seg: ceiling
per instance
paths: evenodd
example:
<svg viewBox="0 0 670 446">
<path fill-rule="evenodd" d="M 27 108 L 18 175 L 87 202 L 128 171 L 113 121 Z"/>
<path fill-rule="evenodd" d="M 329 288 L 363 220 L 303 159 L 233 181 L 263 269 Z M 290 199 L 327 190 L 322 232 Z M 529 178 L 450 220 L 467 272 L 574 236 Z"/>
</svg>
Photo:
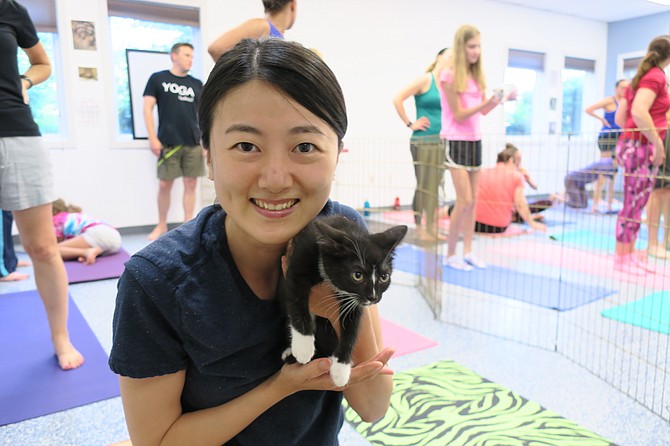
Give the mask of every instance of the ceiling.
<svg viewBox="0 0 670 446">
<path fill-rule="evenodd" d="M 614 22 L 659 13 L 670 12 L 670 6 L 665 6 L 649 2 L 645 0 L 493 0 L 502 3 L 512 4 L 529 8 L 547 11 L 549 12 L 574 16 L 586 19 L 595 20 L 605 22 Z"/>
</svg>

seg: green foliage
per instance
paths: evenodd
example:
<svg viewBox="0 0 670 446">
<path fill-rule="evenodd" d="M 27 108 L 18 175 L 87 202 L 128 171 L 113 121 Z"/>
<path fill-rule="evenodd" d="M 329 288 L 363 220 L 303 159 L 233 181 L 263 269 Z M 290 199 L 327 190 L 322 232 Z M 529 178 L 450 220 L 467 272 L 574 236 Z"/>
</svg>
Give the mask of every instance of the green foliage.
<svg viewBox="0 0 670 446">
<path fill-rule="evenodd" d="M 527 91 L 517 96 L 516 105 L 512 113 L 506 113 L 506 135 L 523 134 L 531 134 L 532 112 L 532 105 L 533 91 Z"/>
<path fill-rule="evenodd" d="M 28 93 L 30 99 L 29 103 L 35 120 L 43 134 L 56 134 L 60 133 L 60 116 L 57 91 L 57 78 L 54 74 L 58 72 L 57 59 L 55 56 L 54 49 L 55 33 L 39 32 L 38 36 L 47 53 L 51 62 L 52 72 L 51 76 L 45 81 L 29 89 Z M 19 48 L 18 55 L 18 60 L 19 72 L 23 73 L 29 69 L 30 65 L 28 58 L 24 51 Z"/>
<path fill-rule="evenodd" d="M 585 72 L 580 70 L 575 70 L 565 69 L 562 73 L 563 80 L 562 83 L 563 94 L 562 99 L 562 133 L 566 133 L 577 134 L 581 132 L 582 100 Z"/>
<path fill-rule="evenodd" d="M 505 83 L 516 86 L 517 90 L 517 96 L 515 101 L 504 103 L 506 135 L 523 135 L 532 133 L 533 100 L 537 73 L 531 69 L 511 67 L 507 67 L 505 71 Z"/>
</svg>

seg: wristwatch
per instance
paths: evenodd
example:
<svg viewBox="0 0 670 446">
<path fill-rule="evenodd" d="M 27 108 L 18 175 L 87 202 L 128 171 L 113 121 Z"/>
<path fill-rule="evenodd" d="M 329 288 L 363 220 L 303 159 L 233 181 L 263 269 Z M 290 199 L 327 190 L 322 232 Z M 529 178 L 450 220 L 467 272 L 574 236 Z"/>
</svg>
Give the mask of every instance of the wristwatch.
<svg viewBox="0 0 670 446">
<path fill-rule="evenodd" d="M 28 89 L 32 88 L 34 84 L 33 83 L 31 79 L 27 76 L 25 75 L 20 75 L 20 78 L 25 80 L 27 81 L 29 85 L 27 89 Z"/>
</svg>

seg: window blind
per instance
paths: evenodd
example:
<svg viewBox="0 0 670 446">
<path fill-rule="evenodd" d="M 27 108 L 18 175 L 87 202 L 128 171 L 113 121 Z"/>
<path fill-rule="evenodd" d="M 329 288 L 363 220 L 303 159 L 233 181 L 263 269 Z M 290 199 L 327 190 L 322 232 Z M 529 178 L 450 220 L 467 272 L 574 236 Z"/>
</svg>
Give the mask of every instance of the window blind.
<svg viewBox="0 0 670 446">
<path fill-rule="evenodd" d="M 199 8 L 169 4 L 162 4 L 128 0 L 108 0 L 108 14 L 111 16 L 126 17 L 149 21 L 153 21 L 167 23 L 197 27 L 199 26 Z"/>
<path fill-rule="evenodd" d="M 508 67 L 532 69 L 538 71 L 544 71 L 544 65 L 545 53 L 536 52 L 516 49 L 509 49 L 508 54 Z"/>
</svg>

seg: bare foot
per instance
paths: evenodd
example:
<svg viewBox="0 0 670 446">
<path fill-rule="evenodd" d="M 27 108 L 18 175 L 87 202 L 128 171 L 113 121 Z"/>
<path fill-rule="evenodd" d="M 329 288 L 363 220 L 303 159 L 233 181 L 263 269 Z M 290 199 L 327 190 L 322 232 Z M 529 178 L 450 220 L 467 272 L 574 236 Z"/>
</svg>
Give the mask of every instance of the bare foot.
<svg viewBox="0 0 670 446">
<path fill-rule="evenodd" d="M 416 231 L 417 237 L 420 241 L 433 242 L 441 242 L 447 240 L 446 236 L 442 234 L 429 231 L 421 227 L 417 227 Z"/>
<path fill-rule="evenodd" d="M 17 264 L 17 267 L 27 267 L 32 266 L 30 262 L 28 261 L 23 260 L 19 260 Z"/>
<path fill-rule="evenodd" d="M 95 263 L 98 256 L 102 253 L 102 249 L 98 247 L 93 247 L 86 250 L 85 256 L 80 256 L 77 260 L 85 265 L 91 265 Z"/>
<path fill-rule="evenodd" d="M 80 367 L 84 362 L 84 358 L 81 354 L 71 343 L 68 338 L 62 341 L 54 341 L 54 347 L 59 364 L 62 370 L 70 370 Z"/>
<path fill-rule="evenodd" d="M 0 277 L 0 282 L 11 282 L 20 281 L 28 279 L 29 275 L 30 274 L 23 274 L 15 271 L 1 278 Z"/>
<path fill-rule="evenodd" d="M 559 193 L 553 193 L 551 194 L 550 195 L 550 200 L 554 203 L 564 203 L 566 202 L 566 198 L 563 194 Z"/>
<path fill-rule="evenodd" d="M 167 232 L 167 226 L 161 225 L 157 225 L 148 236 L 148 240 L 152 241 L 155 240 L 165 233 Z"/>
</svg>

